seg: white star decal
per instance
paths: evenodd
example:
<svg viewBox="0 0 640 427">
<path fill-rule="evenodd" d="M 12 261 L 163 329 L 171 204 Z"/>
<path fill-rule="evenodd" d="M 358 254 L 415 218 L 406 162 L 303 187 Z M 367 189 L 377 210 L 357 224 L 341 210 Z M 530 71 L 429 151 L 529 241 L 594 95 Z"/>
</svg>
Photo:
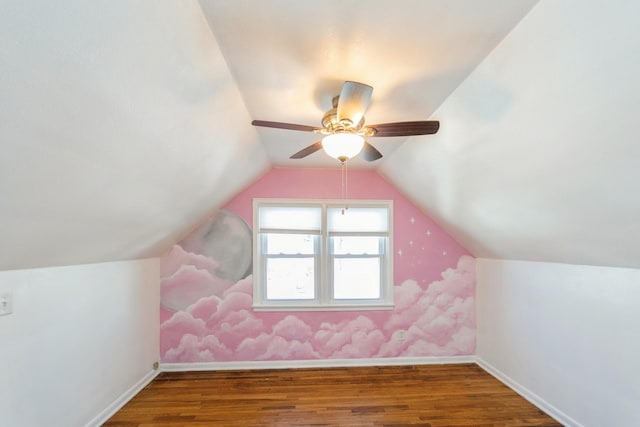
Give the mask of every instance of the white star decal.
<svg viewBox="0 0 640 427">
<path fill-rule="evenodd" d="M 402 252 L 403 253 L 401 249 L 400 248 L 397 252 L 398 255 L 401 256 L 402 256 Z"/>
<path fill-rule="evenodd" d="M 429 236 L 431 235 L 431 231 L 429 230 L 427 230 L 426 235 Z"/>
<path fill-rule="evenodd" d="M 411 216 L 410 221 L 413 225 L 415 223 L 415 219 L 416 218 L 412 217 Z"/>
</svg>

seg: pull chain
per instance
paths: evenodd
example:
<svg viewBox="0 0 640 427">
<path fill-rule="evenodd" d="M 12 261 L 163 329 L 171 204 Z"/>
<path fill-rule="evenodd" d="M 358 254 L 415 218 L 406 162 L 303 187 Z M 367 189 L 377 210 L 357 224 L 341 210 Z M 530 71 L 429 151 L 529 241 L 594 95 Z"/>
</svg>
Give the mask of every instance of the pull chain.
<svg viewBox="0 0 640 427">
<path fill-rule="evenodd" d="M 347 160 L 341 161 L 341 172 L 342 198 L 344 202 L 344 206 L 341 212 L 343 216 L 348 208 L 347 201 L 348 179 Z"/>
</svg>

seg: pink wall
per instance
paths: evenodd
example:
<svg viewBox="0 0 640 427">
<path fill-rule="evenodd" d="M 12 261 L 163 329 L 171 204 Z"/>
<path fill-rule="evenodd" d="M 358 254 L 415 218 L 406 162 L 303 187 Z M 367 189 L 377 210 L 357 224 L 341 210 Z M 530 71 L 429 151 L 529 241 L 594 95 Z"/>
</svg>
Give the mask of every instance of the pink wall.
<svg viewBox="0 0 640 427">
<path fill-rule="evenodd" d="M 475 354 L 475 261 L 470 254 L 392 186 L 373 171 L 351 170 L 348 177 L 348 197 L 354 199 L 382 199 L 394 201 L 394 296 L 396 307 L 391 311 L 324 312 L 252 312 L 252 276 L 238 280 L 220 272 L 235 260 L 221 259 L 239 248 L 241 227 L 225 220 L 226 240 L 220 245 L 224 250 L 214 256 L 202 249 L 205 236 L 210 235 L 211 224 L 216 223 L 216 215 L 171 250 L 162 260 L 161 356 L 163 362 L 190 362 L 322 359 L 415 356 L 446 356 Z M 252 198 L 341 199 L 341 171 L 337 169 L 273 169 L 248 188 L 234 197 L 224 208 L 252 224 Z M 401 330 L 406 331 L 404 340 L 397 339 Z"/>
</svg>

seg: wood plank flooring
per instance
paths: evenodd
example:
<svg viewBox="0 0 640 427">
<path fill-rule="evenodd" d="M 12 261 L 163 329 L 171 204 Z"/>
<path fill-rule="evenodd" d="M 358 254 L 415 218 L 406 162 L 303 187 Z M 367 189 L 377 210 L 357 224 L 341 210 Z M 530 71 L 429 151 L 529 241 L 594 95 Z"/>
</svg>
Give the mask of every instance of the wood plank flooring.
<svg viewBox="0 0 640 427">
<path fill-rule="evenodd" d="M 162 373 L 104 425 L 108 427 L 207 426 L 356 426 L 396 427 L 409 426 L 437 427 L 472 426 L 476 427 L 557 426 L 561 425 L 474 364 L 381 367 L 199 372 Z"/>
</svg>

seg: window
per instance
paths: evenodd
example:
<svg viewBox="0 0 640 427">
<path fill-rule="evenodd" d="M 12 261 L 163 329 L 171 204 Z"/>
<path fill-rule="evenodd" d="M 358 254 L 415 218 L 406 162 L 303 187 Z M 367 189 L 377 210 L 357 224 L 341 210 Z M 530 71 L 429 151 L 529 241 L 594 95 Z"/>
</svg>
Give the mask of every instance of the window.
<svg viewBox="0 0 640 427">
<path fill-rule="evenodd" d="M 347 201 L 345 210 L 345 201 L 315 201 L 254 199 L 254 308 L 258 310 L 318 310 L 393 309 L 391 230 L 393 205 L 391 201 Z"/>
</svg>

